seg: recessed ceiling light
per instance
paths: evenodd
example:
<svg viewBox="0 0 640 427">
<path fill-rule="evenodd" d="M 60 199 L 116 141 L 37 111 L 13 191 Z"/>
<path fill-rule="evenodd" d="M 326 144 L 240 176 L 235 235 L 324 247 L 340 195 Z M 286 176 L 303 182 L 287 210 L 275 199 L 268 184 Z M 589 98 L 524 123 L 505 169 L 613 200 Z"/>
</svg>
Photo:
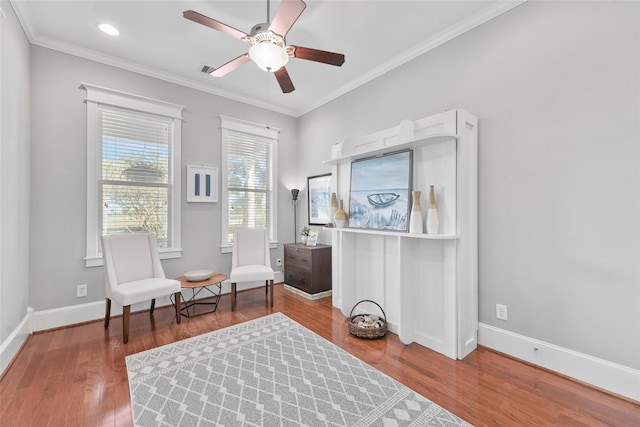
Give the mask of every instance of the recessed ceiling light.
<svg viewBox="0 0 640 427">
<path fill-rule="evenodd" d="M 119 36 L 120 34 L 119 30 L 117 28 L 110 24 L 106 23 L 102 23 L 97 27 L 104 33 L 113 36 Z"/>
</svg>

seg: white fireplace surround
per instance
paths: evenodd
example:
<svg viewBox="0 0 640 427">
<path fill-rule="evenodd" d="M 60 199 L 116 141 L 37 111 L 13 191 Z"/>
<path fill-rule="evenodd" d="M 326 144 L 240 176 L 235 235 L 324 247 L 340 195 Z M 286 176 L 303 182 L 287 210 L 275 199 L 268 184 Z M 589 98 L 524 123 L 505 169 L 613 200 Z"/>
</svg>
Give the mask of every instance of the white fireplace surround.
<svg viewBox="0 0 640 427">
<path fill-rule="evenodd" d="M 451 110 L 415 121 L 406 120 L 396 127 L 356 138 L 349 138 L 332 150 L 334 158 L 324 162 L 332 166 L 332 188 L 348 207 L 351 161 L 407 148 L 413 149 L 413 189 L 422 191 L 424 207 L 430 185 L 435 185 L 441 234 L 411 234 L 402 232 L 341 228 L 332 228 L 333 266 L 333 303 L 346 317 L 358 301 L 368 299 L 378 302 L 385 310 L 390 330 L 397 333 L 404 344 L 415 342 L 455 359 L 462 359 L 477 347 L 478 315 L 477 196 L 477 118 L 465 110 Z M 362 304 L 357 308 L 362 311 L 376 310 L 375 306 Z"/>
</svg>

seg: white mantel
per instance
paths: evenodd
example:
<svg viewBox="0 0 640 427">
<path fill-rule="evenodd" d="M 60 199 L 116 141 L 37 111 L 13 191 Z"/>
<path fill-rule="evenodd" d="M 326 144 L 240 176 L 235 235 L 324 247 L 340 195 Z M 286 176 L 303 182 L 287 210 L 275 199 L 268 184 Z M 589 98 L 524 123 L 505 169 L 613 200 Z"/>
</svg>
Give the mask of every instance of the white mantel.
<svg viewBox="0 0 640 427">
<path fill-rule="evenodd" d="M 477 118 L 459 108 L 415 121 L 405 120 L 399 126 L 356 138 L 349 138 L 332 150 L 333 158 L 323 163 L 332 165 L 332 189 L 345 203 L 345 211 L 349 203 L 351 161 L 407 148 L 413 149 L 413 189 L 422 191 L 423 221 L 425 220 L 429 185 L 435 185 L 441 234 L 434 235 L 357 229 L 331 229 L 333 253 L 333 304 L 347 317 L 358 300 L 370 299 L 379 303 L 386 312 L 389 330 L 396 332 L 404 344 L 416 342 L 450 357 L 462 359 L 477 347 L 478 306 L 477 227 Z M 374 305 L 366 303 L 358 306 L 359 311 L 380 312 Z"/>
</svg>

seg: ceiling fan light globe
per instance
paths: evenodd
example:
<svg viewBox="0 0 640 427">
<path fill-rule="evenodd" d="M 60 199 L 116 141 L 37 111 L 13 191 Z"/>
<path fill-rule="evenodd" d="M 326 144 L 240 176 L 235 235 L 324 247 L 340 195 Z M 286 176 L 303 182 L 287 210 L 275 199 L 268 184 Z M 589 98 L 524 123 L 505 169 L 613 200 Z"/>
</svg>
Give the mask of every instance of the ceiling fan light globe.
<svg viewBox="0 0 640 427">
<path fill-rule="evenodd" d="M 269 42 L 256 43 L 249 49 L 249 58 L 254 61 L 258 67 L 267 72 L 275 72 L 285 65 L 286 65 L 289 59 L 289 55 L 287 54 L 286 49 Z"/>
</svg>

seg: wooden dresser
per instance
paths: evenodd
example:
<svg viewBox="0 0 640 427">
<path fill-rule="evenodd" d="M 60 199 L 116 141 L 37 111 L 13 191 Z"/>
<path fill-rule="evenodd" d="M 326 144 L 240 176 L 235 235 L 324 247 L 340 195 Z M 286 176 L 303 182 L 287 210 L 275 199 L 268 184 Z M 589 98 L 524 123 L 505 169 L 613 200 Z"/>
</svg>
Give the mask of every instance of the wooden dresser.
<svg viewBox="0 0 640 427">
<path fill-rule="evenodd" d="M 326 291 L 331 290 L 332 286 L 332 254 L 330 245 L 307 246 L 301 243 L 284 244 L 284 251 L 285 283 L 309 294 L 314 294 Z"/>
</svg>

